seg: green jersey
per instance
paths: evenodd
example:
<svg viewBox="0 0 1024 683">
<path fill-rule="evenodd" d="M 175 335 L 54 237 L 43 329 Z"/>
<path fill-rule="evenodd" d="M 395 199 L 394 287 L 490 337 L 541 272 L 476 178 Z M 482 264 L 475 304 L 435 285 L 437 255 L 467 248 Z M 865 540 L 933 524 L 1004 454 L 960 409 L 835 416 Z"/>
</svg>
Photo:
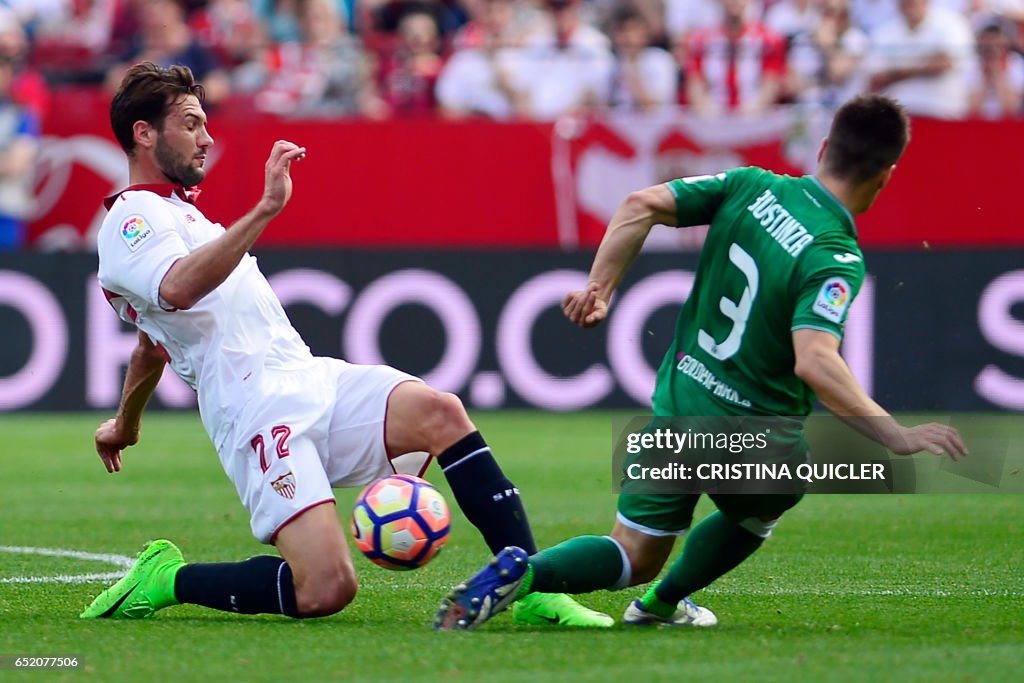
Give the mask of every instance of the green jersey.
<svg viewBox="0 0 1024 683">
<path fill-rule="evenodd" d="M 795 177 L 778 175 L 759 168 L 740 168 L 715 175 L 678 179 L 666 184 L 676 199 L 678 226 L 710 225 L 691 294 L 680 312 L 675 339 L 659 370 L 653 399 L 654 415 L 755 414 L 806 416 L 814 403 L 814 392 L 795 375 L 792 331 L 808 327 L 841 337 L 849 307 L 864 281 L 865 268 L 851 214 L 813 176 Z"/>
</svg>

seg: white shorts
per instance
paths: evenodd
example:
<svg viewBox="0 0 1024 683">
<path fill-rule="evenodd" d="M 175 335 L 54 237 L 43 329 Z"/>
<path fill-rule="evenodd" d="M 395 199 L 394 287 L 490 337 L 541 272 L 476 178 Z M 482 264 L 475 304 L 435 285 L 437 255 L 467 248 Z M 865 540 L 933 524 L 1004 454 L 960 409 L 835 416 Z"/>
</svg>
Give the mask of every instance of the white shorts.
<svg viewBox="0 0 1024 683">
<path fill-rule="evenodd" d="M 385 420 L 388 397 L 398 384 L 420 379 L 387 366 L 354 365 L 334 358 L 317 358 L 314 366 L 307 371 L 280 373 L 265 370 L 259 384 L 260 396 L 251 398 L 240 412 L 232 432 L 219 451 L 222 464 L 251 517 L 251 531 L 261 543 L 273 543 L 278 531 L 300 514 L 317 505 L 335 502 L 332 488 L 361 486 L 394 472 L 385 444 Z"/>
</svg>

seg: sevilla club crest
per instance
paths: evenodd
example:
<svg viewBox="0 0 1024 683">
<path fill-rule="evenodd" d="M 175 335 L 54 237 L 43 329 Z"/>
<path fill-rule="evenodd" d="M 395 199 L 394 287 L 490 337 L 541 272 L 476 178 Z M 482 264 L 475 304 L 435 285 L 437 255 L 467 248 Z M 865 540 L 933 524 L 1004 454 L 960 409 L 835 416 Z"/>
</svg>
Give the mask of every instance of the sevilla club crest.
<svg viewBox="0 0 1024 683">
<path fill-rule="evenodd" d="M 272 481 L 271 485 L 278 494 L 289 500 L 293 498 L 296 492 L 296 481 L 294 476 L 290 471 L 285 474 Z"/>
</svg>

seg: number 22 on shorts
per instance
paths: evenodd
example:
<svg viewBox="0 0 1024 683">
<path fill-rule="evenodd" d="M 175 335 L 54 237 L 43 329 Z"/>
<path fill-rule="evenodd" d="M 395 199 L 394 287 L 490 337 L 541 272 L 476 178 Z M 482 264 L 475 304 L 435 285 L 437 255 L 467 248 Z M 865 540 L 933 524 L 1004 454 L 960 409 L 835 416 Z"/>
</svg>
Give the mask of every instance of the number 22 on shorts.
<svg viewBox="0 0 1024 683">
<path fill-rule="evenodd" d="M 285 425 L 279 425 L 271 428 L 270 432 L 271 438 L 275 444 L 277 458 L 282 459 L 288 457 L 290 453 L 287 445 L 287 441 L 291 434 L 291 428 Z M 262 472 L 266 473 L 270 466 L 266 454 L 265 436 L 261 433 L 256 435 L 251 439 L 250 444 L 256 454 L 259 458 L 259 462 Z"/>
</svg>

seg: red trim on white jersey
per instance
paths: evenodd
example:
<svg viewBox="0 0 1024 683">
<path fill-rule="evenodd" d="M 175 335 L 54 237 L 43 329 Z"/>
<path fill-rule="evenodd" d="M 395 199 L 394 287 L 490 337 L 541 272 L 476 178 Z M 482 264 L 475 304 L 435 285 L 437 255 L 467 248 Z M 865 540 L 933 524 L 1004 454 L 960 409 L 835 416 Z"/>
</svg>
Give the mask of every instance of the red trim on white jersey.
<svg viewBox="0 0 1024 683">
<path fill-rule="evenodd" d="M 124 301 L 125 311 L 133 323 L 137 321 L 138 313 L 135 308 L 120 295 L 101 287 L 105 297 L 108 302 L 113 307 L 115 311 L 118 311 L 118 307 L 115 303 L 116 298 Z"/>
<path fill-rule="evenodd" d="M 154 183 L 150 184 L 138 184 L 130 186 L 110 196 L 104 198 L 103 203 L 108 212 L 117 200 L 124 192 L 135 191 L 147 191 L 152 192 L 162 197 L 170 197 L 175 194 L 184 201 L 194 205 L 196 199 L 201 191 L 199 188 L 185 188 L 182 184 L 168 183 Z"/>
<path fill-rule="evenodd" d="M 171 357 L 164 346 L 160 343 L 154 341 L 154 345 L 168 363 L 171 363 L 172 361 Z"/>
<path fill-rule="evenodd" d="M 105 288 L 100 287 L 106 299 L 116 311 L 117 309 L 114 299 L 125 299 L 120 295 L 115 293 Z M 162 344 L 154 342 L 155 346 L 163 356 L 167 362 L 171 362 L 171 358 L 165 347 Z M 125 302 L 126 309 L 133 322 L 137 319 L 137 311 L 129 304 Z"/>
<path fill-rule="evenodd" d="M 336 503 L 335 498 L 329 498 L 311 504 L 296 512 L 279 525 L 270 538 L 270 544 L 274 544 L 278 535 L 286 526 L 294 521 L 300 516 L 311 509 L 327 503 Z"/>
<path fill-rule="evenodd" d="M 179 258 L 174 261 L 168 269 L 161 280 L 160 286 L 158 288 L 158 294 L 163 282 L 174 267 L 182 258 Z M 166 308 L 163 304 L 163 298 L 159 297 L 158 303 L 161 309 L 167 312 L 177 312 L 179 309 L 176 307 Z"/>
<path fill-rule="evenodd" d="M 433 455 L 428 454 L 421 468 L 416 476 L 420 478 L 424 478 L 424 475 L 433 459 Z"/>
</svg>

